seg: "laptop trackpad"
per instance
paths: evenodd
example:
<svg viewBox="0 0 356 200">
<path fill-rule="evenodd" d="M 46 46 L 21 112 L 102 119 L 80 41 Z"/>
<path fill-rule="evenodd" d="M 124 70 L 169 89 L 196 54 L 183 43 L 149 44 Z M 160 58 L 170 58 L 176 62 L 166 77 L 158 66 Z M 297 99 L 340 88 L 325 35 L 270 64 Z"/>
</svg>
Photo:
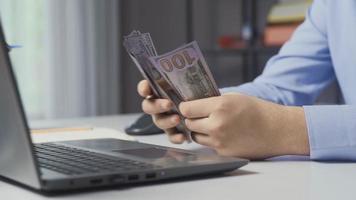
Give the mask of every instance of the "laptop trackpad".
<svg viewBox="0 0 356 200">
<path fill-rule="evenodd" d="M 143 144 L 138 142 L 134 142 L 122 140 L 114 139 L 92 139 L 88 140 L 80 140 L 72 141 L 58 142 L 61 144 L 69 145 L 84 148 L 95 150 L 104 151 L 109 151 L 107 152 L 125 150 L 133 149 L 150 148 L 153 146 L 151 145 Z"/>
<path fill-rule="evenodd" d="M 163 149 L 152 147 L 148 147 L 150 148 L 133 149 L 123 150 L 114 150 L 112 151 L 130 155 L 133 156 L 148 159 L 157 159 L 165 157 L 172 157 L 172 153 L 173 151 L 169 149 Z M 193 154 L 186 153 L 175 151 L 174 152 L 174 156 L 186 157 L 193 156 Z"/>
<path fill-rule="evenodd" d="M 85 140 L 71 141 L 61 142 L 61 144 L 65 144 L 88 149 L 106 152 L 111 154 L 114 153 L 125 155 L 138 158 L 151 160 L 157 162 L 156 164 L 176 164 L 176 162 L 189 161 L 196 160 L 197 158 L 195 154 L 180 151 L 174 150 L 176 149 L 158 147 L 153 145 L 136 142 L 126 141 L 114 139 L 95 139 L 93 140 Z"/>
</svg>

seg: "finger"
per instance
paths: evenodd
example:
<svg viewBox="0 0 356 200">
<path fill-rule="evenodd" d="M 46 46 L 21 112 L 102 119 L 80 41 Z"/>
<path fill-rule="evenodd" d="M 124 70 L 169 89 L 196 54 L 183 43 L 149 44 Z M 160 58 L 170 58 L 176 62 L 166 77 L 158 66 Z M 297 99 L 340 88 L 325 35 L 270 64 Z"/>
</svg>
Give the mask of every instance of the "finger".
<svg viewBox="0 0 356 200">
<path fill-rule="evenodd" d="M 178 115 L 174 114 L 170 115 L 166 114 L 156 114 L 158 115 L 153 115 L 153 120 L 156 125 L 160 128 L 163 129 L 167 129 L 175 127 L 180 123 L 180 117 Z"/>
<path fill-rule="evenodd" d="M 208 136 L 204 134 L 193 132 L 192 134 L 192 138 L 196 143 L 206 146 L 212 146 L 212 141 L 211 137 Z"/>
<path fill-rule="evenodd" d="M 209 115 L 214 109 L 219 98 L 220 97 L 211 97 L 209 98 L 208 98 L 196 100 L 185 102 L 180 103 L 179 108 L 180 111 L 183 116 L 187 118 L 200 118 L 209 116 Z"/>
<path fill-rule="evenodd" d="M 137 90 L 139 94 L 143 97 L 145 97 L 149 96 L 153 94 L 150 86 L 148 81 L 147 80 L 143 80 L 139 82 L 137 86 Z"/>
<path fill-rule="evenodd" d="M 187 158 L 179 152 L 175 151 L 172 151 L 168 150 L 166 155 L 168 155 L 168 156 L 173 158 L 177 160 L 178 161 L 183 161 Z"/>
<path fill-rule="evenodd" d="M 170 141 L 175 144 L 182 144 L 186 139 L 185 135 L 183 133 L 179 133 L 176 128 L 170 128 L 172 129 L 167 129 L 166 132 L 168 136 Z"/>
<path fill-rule="evenodd" d="M 211 129 L 210 127 L 213 123 L 211 122 L 210 118 L 197 118 L 193 119 L 185 119 L 185 124 L 189 130 L 190 130 L 194 132 L 200 133 L 208 135 L 209 134 Z"/>
<path fill-rule="evenodd" d="M 145 113 L 153 115 L 153 114 L 157 114 L 166 112 L 170 111 L 173 107 L 173 103 L 170 100 L 166 99 L 144 99 L 142 103 L 142 109 Z"/>
</svg>

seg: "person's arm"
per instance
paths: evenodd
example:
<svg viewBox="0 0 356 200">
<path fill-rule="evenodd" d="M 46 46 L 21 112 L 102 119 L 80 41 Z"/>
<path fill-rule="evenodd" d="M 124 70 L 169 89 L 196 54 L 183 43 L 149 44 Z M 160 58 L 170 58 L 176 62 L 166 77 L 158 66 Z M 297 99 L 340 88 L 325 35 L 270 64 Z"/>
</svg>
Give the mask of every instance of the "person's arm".
<svg viewBox="0 0 356 200">
<path fill-rule="evenodd" d="M 261 98 L 266 100 L 285 105 L 308 105 L 313 104 L 315 100 L 322 90 L 332 82 L 335 78 L 330 56 L 327 37 L 326 24 L 326 6 L 323 0 L 316 0 L 308 11 L 304 22 L 297 29 L 290 40 L 284 44 L 279 53 L 268 61 L 263 73 L 252 82 L 244 84 L 238 87 L 224 88 L 222 92 L 239 92 Z"/>
<path fill-rule="evenodd" d="M 335 79 L 335 77 L 329 52 L 328 42 L 327 23 L 326 24 L 327 1 L 315 0 L 307 16 L 305 21 L 297 30 L 290 41 L 285 44 L 277 56 L 274 57 L 269 61 L 263 74 L 254 81 L 234 88 L 226 88 L 222 91 L 233 91 L 259 97 L 263 99 L 286 105 L 305 105 L 312 104 L 321 91 L 331 82 Z M 310 158 L 316 160 L 356 160 L 356 106 L 349 105 L 317 106 L 303 106 L 307 125 L 310 149 Z"/>
</svg>

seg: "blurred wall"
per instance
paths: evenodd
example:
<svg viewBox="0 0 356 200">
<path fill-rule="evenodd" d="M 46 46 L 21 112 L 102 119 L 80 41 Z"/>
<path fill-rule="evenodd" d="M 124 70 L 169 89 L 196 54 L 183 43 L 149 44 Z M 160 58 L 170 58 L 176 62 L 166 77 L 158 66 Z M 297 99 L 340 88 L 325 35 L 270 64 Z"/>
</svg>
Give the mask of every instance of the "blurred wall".
<svg viewBox="0 0 356 200">
<path fill-rule="evenodd" d="M 151 0 L 147 1 L 137 0 L 126 0 L 122 2 L 122 31 L 125 36 L 133 30 L 139 30 L 142 32 L 150 32 L 156 46 L 158 53 L 162 53 L 168 51 L 185 43 L 186 41 L 186 7 L 185 1 L 177 0 Z M 121 88 L 123 96 L 122 97 L 122 112 L 141 112 L 141 98 L 137 95 L 136 88 L 137 84 L 142 78 L 132 61 L 128 56 L 126 52 L 122 52 L 122 69 L 121 73 L 122 79 Z"/>
<path fill-rule="evenodd" d="M 191 40 L 197 40 L 203 52 L 207 50 L 218 50 L 217 41 L 218 36 L 225 35 L 239 35 L 241 27 L 241 17 L 242 1 L 235 0 L 169 0 L 152 0 L 148 1 L 132 0 L 122 0 L 121 6 L 122 10 L 122 17 L 121 22 L 123 35 L 128 35 L 131 31 L 136 29 L 142 32 L 150 32 L 159 54 L 173 49 Z M 219 87 L 238 85 L 243 83 L 243 63 L 240 55 L 236 54 L 220 55 L 214 55 L 204 54 Z M 125 51 L 122 52 L 121 87 L 122 94 L 121 109 L 124 112 L 141 112 L 141 99 L 136 92 L 136 85 L 142 78 L 135 66 Z M 261 16 L 264 16 L 268 10 L 268 6 L 275 0 L 264 0 L 259 9 Z M 193 13 L 189 22 L 188 14 L 188 2 L 190 2 L 193 8 Z M 260 69 L 268 58 L 262 57 Z M 188 30 L 189 23 L 191 23 L 192 29 Z"/>
<path fill-rule="evenodd" d="M 136 29 L 142 32 L 150 32 L 159 54 L 173 49 L 191 40 L 197 40 L 201 48 L 215 78 L 219 87 L 238 85 L 243 83 L 243 62 L 240 54 L 231 53 L 227 54 L 214 55 L 203 52 L 211 50 L 218 50 L 217 41 L 218 36 L 225 35 L 239 35 L 242 24 L 242 16 L 241 12 L 243 8 L 242 0 L 151 0 L 147 1 L 137 0 L 122 0 L 121 4 L 122 12 L 121 18 L 122 34 L 125 35 Z M 121 81 L 120 88 L 122 96 L 121 105 L 121 111 L 125 112 L 141 112 L 141 98 L 137 95 L 136 88 L 137 84 L 142 78 L 135 66 L 125 51 L 122 51 L 122 58 Z M 264 28 L 265 19 L 270 7 L 277 0 L 260 0 L 258 6 L 258 28 L 257 32 L 261 34 Z M 321 96 L 318 102 L 323 104 L 328 103 L 334 103 L 339 101 L 338 90 L 337 85 L 334 84 L 325 92 Z M 258 59 L 256 68 L 261 73 L 266 62 L 273 54 L 263 54 Z M 188 21 L 188 2 L 192 2 L 193 10 L 192 21 Z M 192 30 L 188 26 L 190 22 L 192 26 Z"/>
</svg>

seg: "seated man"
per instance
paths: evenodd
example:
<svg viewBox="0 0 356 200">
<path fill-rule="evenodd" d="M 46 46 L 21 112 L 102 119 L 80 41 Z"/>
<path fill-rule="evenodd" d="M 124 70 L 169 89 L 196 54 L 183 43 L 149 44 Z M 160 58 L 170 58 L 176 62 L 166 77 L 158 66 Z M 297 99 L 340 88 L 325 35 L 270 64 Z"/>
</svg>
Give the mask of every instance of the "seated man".
<svg viewBox="0 0 356 200">
<path fill-rule="evenodd" d="M 290 40 L 283 46 L 278 54 L 270 59 L 263 73 L 252 82 L 236 87 L 221 89 L 225 94 L 221 96 L 181 103 L 179 109 L 186 118 L 185 122 L 188 128 L 194 132 L 193 137 L 196 142 L 213 148 L 221 155 L 236 156 L 254 159 L 262 159 L 270 157 L 289 154 L 300 155 L 310 155 L 311 159 L 320 160 L 356 160 L 356 42 L 354 38 L 356 34 L 356 1 L 350 0 L 339 1 L 327 0 L 315 0 L 308 12 L 304 22 L 296 31 Z M 145 112 L 151 114 L 157 126 L 165 130 L 172 142 L 181 144 L 185 139 L 183 135 L 176 132 L 174 128 L 179 122 L 179 116 L 163 114 L 172 108 L 172 102 L 165 99 L 143 100 L 142 107 Z M 312 105 L 320 92 L 330 84 L 333 80 L 337 81 L 341 89 L 346 105 L 332 105 L 328 106 Z M 141 81 L 138 86 L 138 92 L 144 97 L 152 93 L 146 81 Z"/>
</svg>

